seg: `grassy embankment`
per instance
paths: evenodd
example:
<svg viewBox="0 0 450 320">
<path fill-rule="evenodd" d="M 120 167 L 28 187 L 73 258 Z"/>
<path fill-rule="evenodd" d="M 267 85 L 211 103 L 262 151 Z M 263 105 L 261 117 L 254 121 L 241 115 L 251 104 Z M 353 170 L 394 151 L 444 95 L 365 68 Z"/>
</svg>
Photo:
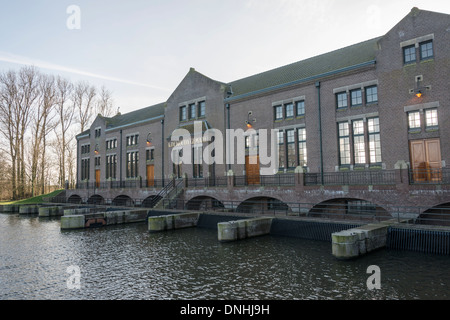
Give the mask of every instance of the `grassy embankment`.
<svg viewBox="0 0 450 320">
<path fill-rule="evenodd" d="M 0 202 L 0 205 L 19 204 L 39 204 L 44 202 L 43 198 L 52 197 L 58 195 L 62 190 L 56 190 L 52 192 L 51 193 L 34 197 L 26 199 L 14 201 L 4 202 Z"/>
</svg>

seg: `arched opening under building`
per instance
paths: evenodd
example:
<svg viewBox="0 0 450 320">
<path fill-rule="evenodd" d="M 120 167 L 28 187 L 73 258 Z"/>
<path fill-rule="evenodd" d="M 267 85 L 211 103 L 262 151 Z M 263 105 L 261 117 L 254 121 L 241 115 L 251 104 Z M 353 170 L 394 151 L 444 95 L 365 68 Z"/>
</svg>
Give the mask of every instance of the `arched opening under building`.
<svg viewBox="0 0 450 320">
<path fill-rule="evenodd" d="M 153 195 L 148 197 L 142 202 L 142 207 L 151 208 L 153 208 L 162 198 L 161 196 Z"/>
<path fill-rule="evenodd" d="M 365 200 L 357 199 L 334 199 L 332 200 L 325 201 L 316 205 L 309 211 L 308 216 L 311 217 L 329 219 L 361 221 L 383 221 L 393 218 L 384 208 Z"/>
<path fill-rule="evenodd" d="M 81 204 L 82 202 L 82 198 L 78 195 L 74 195 L 76 194 L 72 195 L 68 198 L 67 202 L 71 204 Z"/>
<path fill-rule="evenodd" d="M 133 207 L 134 205 L 134 201 L 128 196 L 124 195 L 120 195 L 113 199 L 112 204 L 112 205 L 116 206 Z"/>
<path fill-rule="evenodd" d="M 94 195 L 89 198 L 87 203 L 90 204 L 97 205 L 101 205 L 105 204 L 105 200 L 102 196 L 98 195 Z"/>
<path fill-rule="evenodd" d="M 445 204 L 438 205 L 425 211 L 422 214 L 421 213 L 416 221 L 417 224 L 427 225 L 450 226 L 450 203 L 443 203 Z"/>
<path fill-rule="evenodd" d="M 285 203 L 275 198 L 269 197 L 254 197 L 256 198 L 251 198 L 244 201 L 238 205 L 235 211 L 240 213 L 271 214 L 282 214 L 286 215 L 291 212 L 291 208 Z"/>
<path fill-rule="evenodd" d="M 186 208 L 187 210 L 206 211 L 222 211 L 225 207 L 223 203 L 215 198 L 207 196 L 199 196 L 194 198 L 193 198 L 186 203 Z"/>
</svg>

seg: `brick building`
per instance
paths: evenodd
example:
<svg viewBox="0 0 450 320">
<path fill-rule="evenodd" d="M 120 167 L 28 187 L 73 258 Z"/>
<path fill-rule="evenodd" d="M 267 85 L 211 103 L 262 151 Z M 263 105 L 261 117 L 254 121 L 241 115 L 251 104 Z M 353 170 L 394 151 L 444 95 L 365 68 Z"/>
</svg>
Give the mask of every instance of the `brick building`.
<svg viewBox="0 0 450 320">
<path fill-rule="evenodd" d="M 258 199 L 267 205 L 272 200 L 278 203 L 322 203 L 327 201 L 349 199 L 370 203 L 387 209 L 394 204 L 436 206 L 450 203 L 448 188 L 450 173 L 447 163 L 450 158 L 450 79 L 450 15 L 413 8 L 407 16 L 383 36 L 229 83 L 213 80 L 192 68 L 166 102 L 126 114 L 107 118 L 98 116 L 89 130 L 78 135 L 77 188 L 66 193 L 74 201 L 106 202 L 124 200 L 136 204 L 153 203 L 148 199 L 165 198 L 161 189 L 175 179 L 183 179 L 183 191 L 176 196 L 186 202 L 195 199 L 221 202 L 236 201 L 239 205 L 250 199 Z M 258 133 L 264 128 L 275 134 L 279 162 L 277 172 L 272 176 L 260 176 L 260 154 L 250 155 L 247 147 L 245 163 L 229 157 L 227 128 L 247 130 L 250 126 Z M 210 142 L 201 138 L 208 129 L 223 131 L 224 160 L 214 164 L 196 163 L 173 164 L 171 153 L 177 145 L 171 141 L 175 130 L 181 128 L 191 133 L 191 139 L 183 144 L 190 146 L 192 161 Z M 258 145 L 258 138 L 252 136 L 245 139 L 246 147 L 254 140 Z M 196 135 L 195 126 L 202 131 Z M 177 149 L 177 156 L 184 157 Z"/>
</svg>

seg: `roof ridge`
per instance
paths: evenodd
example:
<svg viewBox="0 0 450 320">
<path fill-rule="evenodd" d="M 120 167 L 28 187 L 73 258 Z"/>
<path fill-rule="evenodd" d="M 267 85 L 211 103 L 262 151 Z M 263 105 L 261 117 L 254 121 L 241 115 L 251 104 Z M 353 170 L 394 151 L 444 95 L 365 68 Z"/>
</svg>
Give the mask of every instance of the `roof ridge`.
<svg viewBox="0 0 450 320">
<path fill-rule="evenodd" d="M 326 52 L 300 60 L 284 65 L 275 68 L 251 75 L 248 76 L 243 78 L 232 81 L 226 84 L 230 85 L 239 81 L 247 79 L 258 76 L 278 70 L 302 63 L 306 62 L 309 60 L 315 59 L 321 57 L 342 51 L 343 51 L 352 47 L 357 47 L 355 46 L 361 45 L 368 42 L 372 42 L 376 40 L 380 40 L 383 36 L 379 36 L 368 40 L 363 41 L 350 45 L 340 48 Z"/>
</svg>

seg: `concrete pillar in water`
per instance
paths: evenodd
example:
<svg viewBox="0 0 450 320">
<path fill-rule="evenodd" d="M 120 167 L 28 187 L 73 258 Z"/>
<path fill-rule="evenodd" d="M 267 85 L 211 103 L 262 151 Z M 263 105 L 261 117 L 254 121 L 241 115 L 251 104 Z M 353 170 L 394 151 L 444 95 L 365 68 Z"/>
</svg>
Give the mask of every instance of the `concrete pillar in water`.
<svg viewBox="0 0 450 320">
<path fill-rule="evenodd" d="M 76 229 L 80 229 L 85 228 L 85 216 L 83 215 L 66 215 L 61 217 L 61 229 L 63 230 Z"/>
</svg>

